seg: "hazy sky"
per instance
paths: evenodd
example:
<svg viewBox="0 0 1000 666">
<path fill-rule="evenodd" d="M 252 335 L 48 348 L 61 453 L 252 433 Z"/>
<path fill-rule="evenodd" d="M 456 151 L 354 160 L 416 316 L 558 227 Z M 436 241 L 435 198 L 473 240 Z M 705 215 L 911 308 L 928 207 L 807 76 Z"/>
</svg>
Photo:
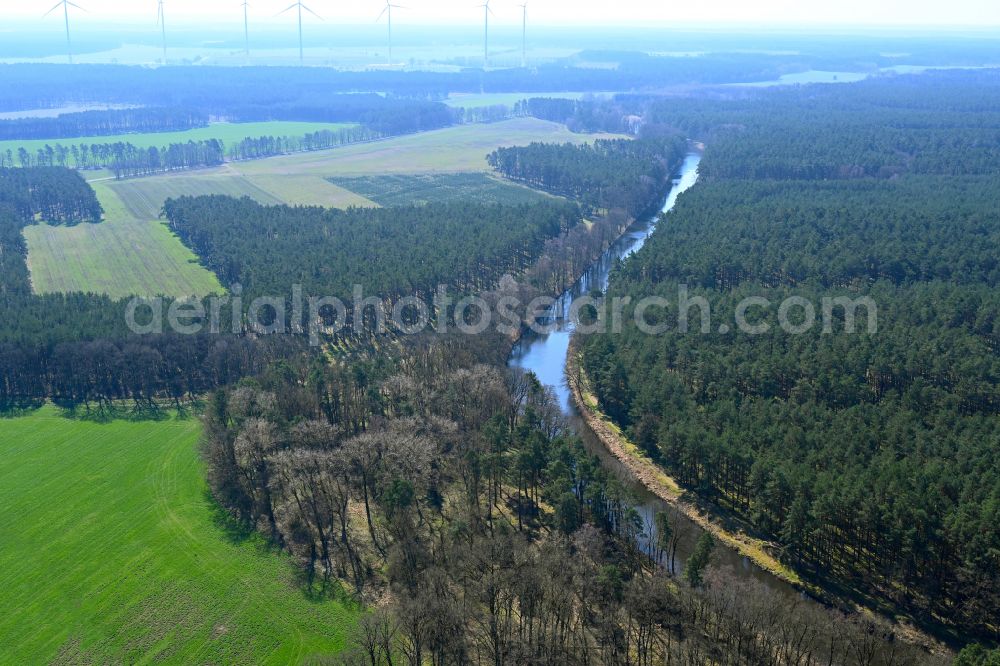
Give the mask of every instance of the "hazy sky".
<svg viewBox="0 0 1000 666">
<path fill-rule="evenodd" d="M 588 0 L 528 0 L 530 20 L 537 24 L 556 25 L 570 23 L 645 25 L 652 23 L 790 23 L 876 25 L 973 26 L 1000 25 L 1000 0 Z M 407 7 L 394 13 L 394 23 L 473 23 L 481 20 L 482 10 L 476 7 L 485 0 L 392 0 Z M 155 20 L 157 0 L 75 0 L 87 13 L 74 10 L 79 20 L 108 20 L 118 18 L 133 23 Z M 241 16 L 241 0 L 165 0 L 168 19 L 176 24 L 208 19 L 232 20 Z M 386 0 L 307 0 L 305 4 L 330 22 L 373 22 Z M 39 19 L 56 0 L 1 0 L 0 5 L 0 25 L 4 19 Z M 269 23 L 279 21 L 273 17 L 293 0 L 250 0 L 252 20 Z M 520 20 L 520 0 L 490 0 L 498 23 L 513 23 Z M 53 13 L 46 21 L 59 21 Z"/>
</svg>

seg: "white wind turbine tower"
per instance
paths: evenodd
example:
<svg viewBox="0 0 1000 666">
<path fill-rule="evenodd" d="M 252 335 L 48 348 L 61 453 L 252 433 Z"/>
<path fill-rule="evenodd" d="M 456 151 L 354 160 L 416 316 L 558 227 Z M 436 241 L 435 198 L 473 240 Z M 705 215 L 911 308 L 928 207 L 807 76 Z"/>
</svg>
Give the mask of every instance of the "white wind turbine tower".
<svg viewBox="0 0 1000 666">
<path fill-rule="evenodd" d="M 66 36 L 68 60 L 71 65 L 73 62 L 73 58 L 68 11 L 69 6 L 85 11 L 83 8 L 68 0 L 61 0 L 59 2 L 43 15 L 43 18 L 54 12 L 61 6 L 63 8 Z"/>
<path fill-rule="evenodd" d="M 278 14 L 279 15 L 283 14 L 293 9 L 297 9 L 298 21 L 299 46 L 300 58 L 300 65 L 304 63 L 303 32 L 302 13 L 303 9 L 321 20 L 324 20 L 311 9 L 304 5 L 302 1 L 299 0 Z"/>
<path fill-rule="evenodd" d="M 526 68 L 526 37 L 527 15 L 527 8 L 528 4 L 526 0 L 525 2 L 519 6 L 522 8 L 522 62 L 521 64 L 522 68 Z"/>
<path fill-rule="evenodd" d="M 386 4 L 376 21 L 380 21 L 383 16 L 387 16 L 388 30 L 388 64 L 392 66 L 392 9 L 394 8 L 401 9 L 406 7 L 400 5 L 392 4 L 390 0 L 386 0 Z"/>
<path fill-rule="evenodd" d="M 250 53 L 249 44 L 248 15 L 248 10 L 249 4 L 248 0 L 244 0 L 242 3 L 244 19 L 245 47 L 245 56 L 248 60 Z"/>
<path fill-rule="evenodd" d="M 489 17 L 492 12 L 490 5 L 491 0 L 486 0 L 484 4 L 478 6 L 484 8 L 484 62 L 483 66 L 484 70 L 488 67 L 488 43 Z"/>
<path fill-rule="evenodd" d="M 157 23 L 161 27 L 163 56 L 162 61 L 165 66 L 167 62 L 167 45 L 165 27 L 165 15 L 164 0 L 158 0 Z"/>
</svg>

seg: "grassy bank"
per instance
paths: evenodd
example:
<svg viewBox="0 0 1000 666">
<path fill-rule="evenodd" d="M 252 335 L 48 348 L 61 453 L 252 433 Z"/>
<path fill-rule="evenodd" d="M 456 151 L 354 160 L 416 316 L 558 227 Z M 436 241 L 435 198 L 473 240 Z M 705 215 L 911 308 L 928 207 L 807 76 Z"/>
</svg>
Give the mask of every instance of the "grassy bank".
<svg viewBox="0 0 1000 666">
<path fill-rule="evenodd" d="M 809 587 L 794 571 L 771 554 L 772 544 L 729 525 L 723 525 L 723 517 L 706 511 L 687 499 L 681 486 L 661 468 L 644 454 L 600 409 L 597 398 L 590 389 L 588 380 L 580 365 L 578 352 L 571 346 L 567 359 L 567 375 L 573 401 L 587 425 L 610 453 L 625 466 L 636 479 L 654 495 L 675 507 L 704 530 L 712 534 L 717 540 L 740 553 L 777 578 L 804 589 Z"/>
<path fill-rule="evenodd" d="M 580 363 L 579 353 L 572 341 L 567 358 L 566 372 L 572 400 L 586 425 L 602 444 L 649 492 L 678 510 L 721 543 L 737 552 L 771 575 L 790 584 L 824 603 L 862 613 L 872 613 L 872 606 L 858 600 L 856 591 L 848 589 L 833 591 L 806 580 L 771 553 L 777 548 L 774 544 L 749 533 L 740 521 L 715 506 L 697 502 L 669 474 L 642 452 L 608 416 L 601 411 L 598 400 Z M 950 654 L 942 641 L 919 629 L 907 617 L 895 617 L 896 632 L 908 642 L 919 645 L 933 653 Z M 892 618 L 894 609 L 879 607 L 879 612 Z"/>
</svg>

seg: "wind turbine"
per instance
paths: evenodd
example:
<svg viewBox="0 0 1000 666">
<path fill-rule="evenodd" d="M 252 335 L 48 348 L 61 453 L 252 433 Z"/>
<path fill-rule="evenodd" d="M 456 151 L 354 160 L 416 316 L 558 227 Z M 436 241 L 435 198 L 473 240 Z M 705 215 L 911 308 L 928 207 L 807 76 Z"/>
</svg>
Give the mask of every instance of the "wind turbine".
<svg viewBox="0 0 1000 666">
<path fill-rule="evenodd" d="M 158 0 L 157 23 L 161 27 L 162 37 L 163 59 L 162 61 L 165 66 L 167 62 L 167 47 L 165 27 L 165 17 L 164 0 Z"/>
<path fill-rule="evenodd" d="M 488 40 L 489 18 L 490 14 L 493 13 L 490 7 L 491 0 L 486 0 L 485 3 L 478 6 L 484 8 L 484 15 L 485 19 L 484 26 L 484 70 L 488 67 Z"/>
<path fill-rule="evenodd" d="M 302 1 L 299 0 L 278 14 L 280 15 L 297 8 L 298 20 L 299 43 L 300 59 L 300 65 L 305 63 L 304 62 L 302 11 L 304 10 L 315 16 L 321 20 L 324 20 L 311 9 L 304 5 Z"/>
<path fill-rule="evenodd" d="M 522 68 L 526 68 L 526 37 L 527 15 L 527 0 L 519 6 L 522 8 L 522 49 Z"/>
<path fill-rule="evenodd" d="M 68 14 L 68 9 L 70 6 L 85 11 L 83 8 L 68 0 L 62 0 L 50 9 L 43 17 L 47 16 L 62 6 L 64 13 L 65 26 L 67 45 L 67 50 L 69 63 L 73 64 L 73 55 L 70 34 L 70 30 Z"/>
<path fill-rule="evenodd" d="M 380 21 L 383 15 L 387 15 L 388 23 L 388 64 L 392 66 L 392 8 L 405 8 L 404 6 L 392 4 L 390 0 L 386 0 L 386 4 L 376 21 Z"/>
<path fill-rule="evenodd" d="M 244 0 L 242 4 L 244 16 L 245 47 L 245 55 L 248 59 L 250 54 L 249 45 L 248 17 L 248 10 L 249 4 L 248 0 Z"/>
</svg>

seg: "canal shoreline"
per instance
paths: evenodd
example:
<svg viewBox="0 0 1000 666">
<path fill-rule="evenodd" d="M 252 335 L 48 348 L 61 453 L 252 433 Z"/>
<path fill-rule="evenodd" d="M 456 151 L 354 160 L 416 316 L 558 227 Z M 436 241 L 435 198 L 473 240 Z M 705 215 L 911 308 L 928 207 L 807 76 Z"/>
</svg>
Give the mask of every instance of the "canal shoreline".
<svg viewBox="0 0 1000 666">
<path fill-rule="evenodd" d="M 697 182 L 697 168 L 704 150 L 704 144 L 689 142 L 691 149 L 669 182 L 665 200 L 657 213 L 639 217 L 624 225 L 616 239 L 558 298 L 551 315 L 556 328 L 541 335 L 531 335 L 523 326 L 506 339 L 510 346 L 505 350 L 509 365 L 532 371 L 542 383 L 552 386 L 559 398 L 560 408 L 605 467 L 614 466 L 635 492 L 648 495 L 650 501 L 678 512 L 678 519 L 689 522 L 694 529 L 710 533 L 724 548 L 727 565 L 743 569 L 785 587 L 792 594 L 802 594 L 821 606 L 861 615 L 880 615 L 892 621 L 896 637 L 934 654 L 950 654 L 947 645 L 915 627 L 911 619 L 896 615 L 897 609 L 884 605 L 876 609 L 846 589 L 841 592 L 806 581 L 778 558 L 773 542 L 753 536 L 751 527 L 719 507 L 698 501 L 624 436 L 620 429 L 601 412 L 580 367 L 573 322 L 567 318 L 567 304 L 573 297 L 606 290 L 609 273 L 615 259 L 624 259 L 639 249 L 653 232 L 664 214 L 672 209 L 678 196 Z M 650 511 L 661 510 L 651 505 Z M 646 521 L 653 521 L 651 512 Z"/>
<path fill-rule="evenodd" d="M 612 456 L 616 459 L 651 493 L 676 509 L 723 544 L 736 551 L 773 576 L 817 598 L 821 591 L 807 584 L 792 570 L 771 554 L 774 544 L 752 536 L 742 531 L 734 533 L 720 524 L 722 520 L 685 499 L 685 493 L 680 484 L 641 452 L 599 408 L 596 397 L 590 389 L 589 382 L 581 367 L 575 343 L 571 342 L 566 368 L 567 381 L 574 406 L 589 430 Z"/>
<path fill-rule="evenodd" d="M 776 548 L 773 543 L 748 534 L 733 517 L 712 506 L 703 507 L 687 499 L 687 492 L 659 466 L 641 452 L 599 407 L 597 397 L 591 392 L 589 380 L 580 363 L 575 335 L 571 340 L 566 362 L 566 377 L 571 403 L 579 415 L 582 423 L 611 456 L 615 458 L 632 477 L 650 493 L 675 509 L 726 547 L 735 551 L 749 560 L 757 567 L 825 606 L 851 613 L 875 614 L 874 609 L 804 580 L 770 552 Z M 889 617 L 890 622 L 902 640 L 922 648 L 931 654 L 952 654 L 951 650 L 944 643 L 908 621 Z M 737 529 L 728 528 L 723 522 L 727 520 L 735 524 Z"/>
</svg>

